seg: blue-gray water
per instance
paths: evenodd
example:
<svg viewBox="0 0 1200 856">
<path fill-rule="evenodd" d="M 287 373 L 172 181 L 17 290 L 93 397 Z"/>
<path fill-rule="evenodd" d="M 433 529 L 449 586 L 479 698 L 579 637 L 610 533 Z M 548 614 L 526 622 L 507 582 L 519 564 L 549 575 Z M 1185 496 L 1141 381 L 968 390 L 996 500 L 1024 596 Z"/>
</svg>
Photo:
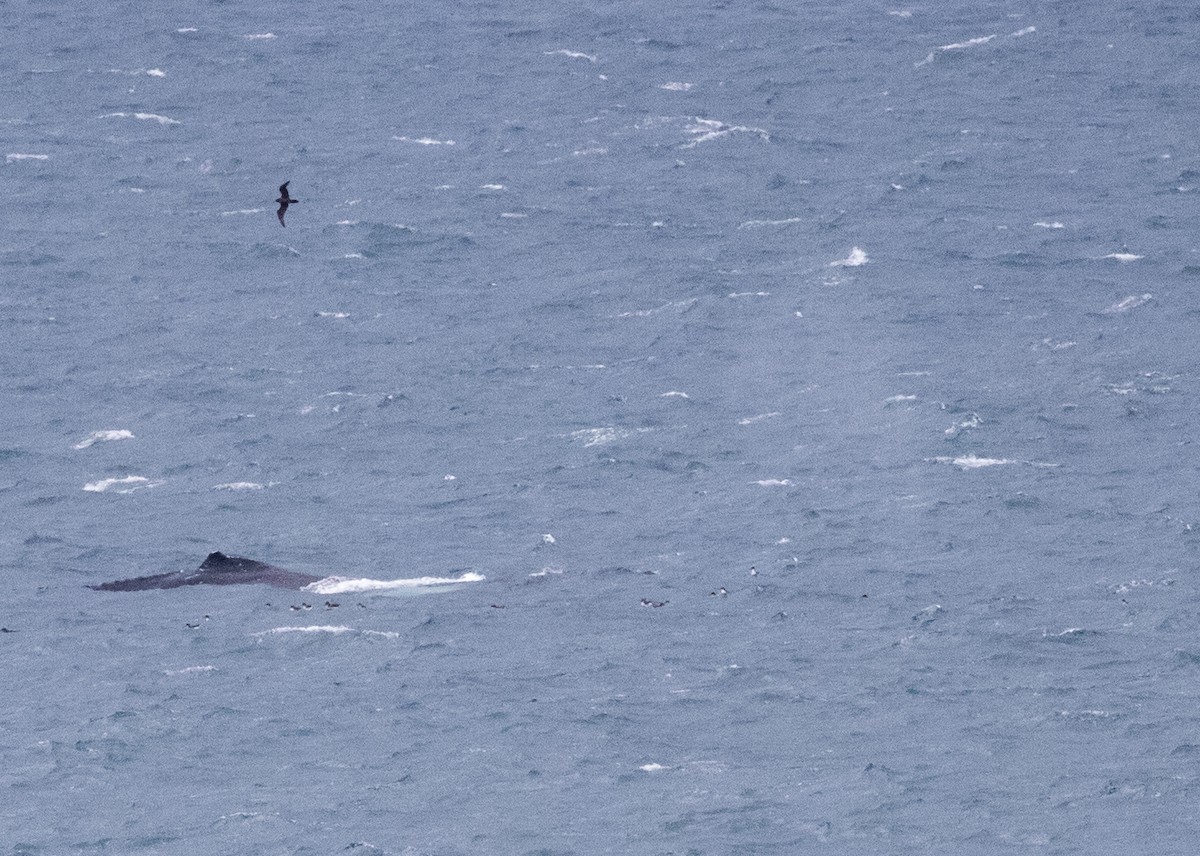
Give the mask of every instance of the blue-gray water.
<svg viewBox="0 0 1200 856">
<path fill-rule="evenodd" d="M 248 3 L 27 2 L 0 5 L 0 522 L 0 678 L 0 854 L 403 854 L 1194 853 L 1200 836 L 1200 752 L 1196 441 L 1200 12 L 1185 2 L 722 3 Z M 309 573 L 380 579 L 485 575 L 453 590 L 319 597 L 253 585 L 110 594 L 84 585 L 194 566 L 215 549 Z M 299 202 L 280 229 L 272 202 L 285 179 Z"/>
</svg>

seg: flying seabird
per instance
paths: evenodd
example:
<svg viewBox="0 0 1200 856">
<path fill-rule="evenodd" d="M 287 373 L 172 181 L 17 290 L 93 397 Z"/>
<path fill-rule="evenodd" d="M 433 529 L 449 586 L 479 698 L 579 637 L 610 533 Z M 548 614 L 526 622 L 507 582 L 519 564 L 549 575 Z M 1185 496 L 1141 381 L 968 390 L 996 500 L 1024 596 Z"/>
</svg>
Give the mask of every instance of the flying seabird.
<svg viewBox="0 0 1200 856">
<path fill-rule="evenodd" d="M 279 187 L 280 197 L 275 201 L 280 203 L 277 214 L 281 226 L 285 226 L 284 217 L 289 204 L 299 202 L 299 200 L 290 198 L 288 187 L 290 180 L 285 182 Z"/>
</svg>

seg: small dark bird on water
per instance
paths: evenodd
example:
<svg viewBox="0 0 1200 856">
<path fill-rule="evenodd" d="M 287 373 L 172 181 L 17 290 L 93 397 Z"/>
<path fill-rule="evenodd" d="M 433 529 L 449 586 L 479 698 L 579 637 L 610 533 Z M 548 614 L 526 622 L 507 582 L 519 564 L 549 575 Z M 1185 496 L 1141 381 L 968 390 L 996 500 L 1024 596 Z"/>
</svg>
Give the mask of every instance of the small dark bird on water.
<svg viewBox="0 0 1200 856">
<path fill-rule="evenodd" d="M 298 203 L 299 200 L 291 198 L 287 188 L 290 181 L 285 181 L 279 188 L 280 196 L 276 201 L 280 204 L 276 214 L 282 227 L 285 226 L 284 217 L 289 204 Z"/>
</svg>

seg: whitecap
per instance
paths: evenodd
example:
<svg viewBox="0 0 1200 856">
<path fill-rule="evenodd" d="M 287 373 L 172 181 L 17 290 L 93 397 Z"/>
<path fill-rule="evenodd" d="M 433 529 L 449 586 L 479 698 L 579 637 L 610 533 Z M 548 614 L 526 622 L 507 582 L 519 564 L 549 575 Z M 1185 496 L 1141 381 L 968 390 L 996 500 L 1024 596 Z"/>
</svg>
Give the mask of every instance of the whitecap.
<svg viewBox="0 0 1200 856">
<path fill-rule="evenodd" d="M 1077 346 L 1076 340 L 1055 340 L 1051 338 L 1045 338 L 1041 341 L 1044 346 L 1052 351 L 1064 350 Z"/>
<path fill-rule="evenodd" d="M 687 133 L 691 134 L 696 138 L 682 147 L 691 148 L 708 141 L 721 138 L 736 133 L 750 133 L 759 136 L 763 141 L 770 142 L 768 131 L 760 128 L 748 126 L 732 125 L 716 120 L 699 117 L 692 117 L 693 124 L 686 128 Z"/>
<path fill-rule="evenodd" d="M 964 470 L 975 469 L 1017 463 L 1013 460 L 981 457 L 971 454 L 955 457 L 938 457 L 931 460 L 938 463 L 948 463 L 959 467 Z"/>
<path fill-rule="evenodd" d="M 164 670 L 164 674 L 169 675 L 176 675 L 194 673 L 214 672 L 218 669 L 212 665 L 203 665 L 201 666 L 191 666 L 175 670 Z"/>
<path fill-rule="evenodd" d="M 690 298 L 685 300 L 669 302 L 653 309 L 635 310 L 631 310 L 619 313 L 616 317 L 620 318 L 627 317 L 647 317 L 671 309 L 684 310 L 688 309 L 696 303 L 696 298 Z"/>
<path fill-rule="evenodd" d="M 768 479 L 758 480 L 752 483 L 757 485 L 766 487 L 783 486 L 792 486 L 793 482 L 788 479 L 773 479 Z"/>
<path fill-rule="evenodd" d="M 639 766 L 638 770 L 645 772 L 657 772 L 669 769 L 669 767 L 656 763 L 650 763 Z"/>
<path fill-rule="evenodd" d="M 580 429 L 572 432 L 568 435 L 572 439 L 581 441 L 586 448 L 599 445 L 605 445 L 627 436 L 630 432 L 611 427 Z"/>
<path fill-rule="evenodd" d="M 944 430 L 944 434 L 951 437 L 955 436 L 964 431 L 979 427 L 982 423 L 982 419 L 978 414 L 973 412 L 968 419 L 955 423 L 950 427 Z"/>
<path fill-rule="evenodd" d="M 10 163 L 20 161 L 25 161 L 29 160 L 36 161 L 45 161 L 49 159 L 49 155 L 43 154 L 13 153 L 6 154 L 6 162 Z"/>
<path fill-rule="evenodd" d="M 112 488 L 117 488 L 116 493 L 129 493 L 142 488 L 151 488 L 161 485 L 163 481 L 153 481 L 145 477 L 137 476 L 128 476 L 123 478 L 111 478 L 85 484 L 83 490 L 89 492 L 105 492 Z"/>
<path fill-rule="evenodd" d="M 248 40 L 267 40 L 276 39 L 276 34 L 269 32 L 264 33 L 250 34 L 243 35 L 242 38 Z"/>
<path fill-rule="evenodd" d="M 214 485 L 213 490 L 227 490 L 232 491 L 255 490 L 262 490 L 266 487 L 261 483 L 247 482 L 233 482 Z"/>
<path fill-rule="evenodd" d="M 854 267 L 861 266 L 868 263 L 869 259 L 865 251 L 855 245 L 851 250 L 847 258 L 830 262 L 828 267 Z"/>
<path fill-rule="evenodd" d="M 116 430 L 106 430 L 94 431 L 86 438 L 72 447 L 75 449 L 80 450 L 88 448 L 97 443 L 104 442 L 108 442 L 135 438 L 135 436 L 131 431 L 124 429 L 118 429 Z"/>
<path fill-rule="evenodd" d="M 685 399 L 689 399 L 690 397 L 686 392 L 680 391 L 673 390 L 661 393 L 659 397 L 676 397 Z"/>
<path fill-rule="evenodd" d="M 1123 263 L 1127 263 L 1143 259 L 1144 255 L 1135 254 L 1127 252 L 1120 252 L 1118 253 L 1111 253 L 1102 257 L 1105 259 L 1112 259 Z"/>
<path fill-rule="evenodd" d="M 528 573 L 528 577 L 533 578 L 542 578 L 553 575 L 561 575 L 565 572 L 561 568 L 550 566 L 542 568 L 540 571 Z"/>
<path fill-rule="evenodd" d="M 694 86 L 694 84 L 687 82 L 670 81 L 659 86 L 660 89 L 671 91 L 690 91 Z"/>
</svg>

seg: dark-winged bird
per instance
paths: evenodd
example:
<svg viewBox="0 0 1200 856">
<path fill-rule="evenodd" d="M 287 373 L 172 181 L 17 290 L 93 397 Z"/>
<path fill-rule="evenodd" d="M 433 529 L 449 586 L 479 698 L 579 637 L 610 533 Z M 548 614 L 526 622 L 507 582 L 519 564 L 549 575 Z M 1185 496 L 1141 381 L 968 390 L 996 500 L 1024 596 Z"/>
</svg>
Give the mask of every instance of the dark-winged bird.
<svg viewBox="0 0 1200 856">
<path fill-rule="evenodd" d="M 290 180 L 285 182 L 279 187 L 280 197 L 275 201 L 279 203 L 277 214 L 281 226 L 285 226 L 284 217 L 289 204 L 299 202 L 299 200 L 290 198 L 288 187 Z"/>
</svg>

